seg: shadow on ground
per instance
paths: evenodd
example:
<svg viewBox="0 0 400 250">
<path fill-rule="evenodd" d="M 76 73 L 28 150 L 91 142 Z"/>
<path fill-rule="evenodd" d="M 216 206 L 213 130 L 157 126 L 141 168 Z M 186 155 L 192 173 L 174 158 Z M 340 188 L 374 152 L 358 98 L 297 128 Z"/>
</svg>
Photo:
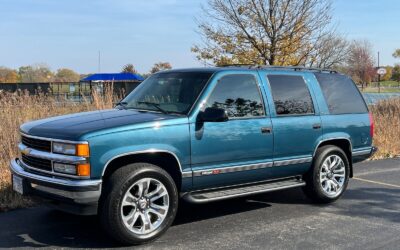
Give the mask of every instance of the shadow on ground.
<svg viewBox="0 0 400 250">
<path fill-rule="evenodd" d="M 5 213 L 0 216 L 0 235 L 0 248 L 29 247 L 43 247 L 50 246 L 63 247 L 102 248 L 117 247 L 120 245 L 113 241 L 101 230 L 101 226 L 96 216 L 78 216 L 42 207 L 17 210 L 9 213 Z M 193 205 L 182 202 L 173 226 L 189 223 L 201 220 L 208 220 L 216 217 L 244 212 L 253 210 L 266 208 L 271 205 L 262 201 L 238 199 L 202 205 Z M 13 221 L 11 225 L 1 217 L 8 214 L 12 217 L 7 220 Z"/>
<path fill-rule="evenodd" d="M 321 211 L 352 216 L 357 216 L 365 218 L 379 218 L 394 222 L 400 222 L 400 189 L 394 189 L 358 187 L 348 190 L 340 202 L 329 206 L 314 206 L 303 195 L 300 189 L 296 189 L 254 196 L 244 199 L 229 200 L 201 205 L 193 205 L 182 202 L 173 227 L 198 221 L 210 221 L 211 225 L 214 218 L 227 215 L 232 215 L 260 209 L 279 209 L 280 204 L 295 204 L 300 205 L 301 209 L 307 209 L 308 214 L 316 214 Z M 100 248 L 119 247 L 117 243 L 111 240 L 101 229 L 96 216 L 87 217 L 71 215 L 41 207 L 29 209 L 18 210 L 0 215 L 0 248 L 27 247 L 43 247 L 47 246 L 64 247 Z M 202 231 L 193 226 L 193 231 L 199 230 L 199 235 Z M 292 209 L 299 209 L 299 205 L 294 208 Z M 273 219 L 279 221 L 279 217 Z"/>
</svg>

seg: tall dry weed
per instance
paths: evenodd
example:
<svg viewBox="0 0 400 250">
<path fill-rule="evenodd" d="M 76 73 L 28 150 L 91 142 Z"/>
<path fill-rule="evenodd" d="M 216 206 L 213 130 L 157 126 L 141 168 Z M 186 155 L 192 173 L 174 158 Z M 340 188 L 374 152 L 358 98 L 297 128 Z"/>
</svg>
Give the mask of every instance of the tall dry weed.
<svg viewBox="0 0 400 250">
<path fill-rule="evenodd" d="M 20 125 L 26 122 L 39 119 L 60 115 L 93 110 L 113 108 L 113 101 L 112 86 L 105 89 L 104 97 L 95 91 L 93 91 L 93 101 L 85 99 L 80 103 L 76 103 L 66 100 L 58 101 L 53 97 L 40 93 L 36 95 L 30 95 L 26 92 L 19 91 L 14 93 L 4 92 L 0 92 L 0 211 L 12 208 L 23 207 L 32 204 L 31 200 L 14 193 L 11 189 L 11 178 L 8 165 L 10 160 L 18 154 L 17 146 L 20 139 L 19 130 Z"/>
<path fill-rule="evenodd" d="M 378 152 L 374 155 L 374 159 L 379 159 L 391 157 L 400 157 L 400 98 L 395 98 L 381 101 L 375 105 L 371 106 L 370 109 L 373 115 L 374 122 L 375 126 L 374 135 L 374 139 L 373 143 L 379 148 Z"/>
</svg>

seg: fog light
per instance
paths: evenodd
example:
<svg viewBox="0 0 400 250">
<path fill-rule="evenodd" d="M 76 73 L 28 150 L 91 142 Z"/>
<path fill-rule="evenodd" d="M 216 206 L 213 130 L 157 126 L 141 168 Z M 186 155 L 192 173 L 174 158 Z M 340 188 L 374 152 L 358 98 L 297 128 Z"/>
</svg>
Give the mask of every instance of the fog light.
<svg viewBox="0 0 400 250">
<path fill-rule="evenodd" d="M 60 173 L 70 174 L 75 175 L 77 174 L 77 169 L 75 165 L 66 164 L 62 163 L 54 163 L 53 166 L 54 171 Z"/>
</svg>

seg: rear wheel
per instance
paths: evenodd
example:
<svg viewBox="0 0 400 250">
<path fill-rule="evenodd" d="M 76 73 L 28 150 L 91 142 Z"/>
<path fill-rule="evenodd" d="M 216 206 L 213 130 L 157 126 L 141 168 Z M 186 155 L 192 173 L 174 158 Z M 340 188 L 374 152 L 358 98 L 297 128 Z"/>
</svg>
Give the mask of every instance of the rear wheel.
<svg viewBox="0 0 400 250">
<path fill-rule="evenodd" d="M 143 163 L 136 163 L 121 168 L 114 172 L 106 183 L 100 206 L 99 212 L 104 229 L 114 238 L 120 242 L 126 244 L 142 244 L 153 240 L 161 236 L 168 228 L 172 223 L 175 217 L 178 205 L 178 195 L 176 187 L 170 175 L 162 169 L 151 164 Z"/>
<path fill-rule="evenodd" d="M 349 178 L 349 163 L 346 155 L 343 150 L 335 146 L 327 145 L 318 149 L 314 160 L 312 168 L 309 173 L 305 175 L 306 185 L 303 189 L 306 195 L 314 201 L 321 203 L 327 203 L 335 201 L 343 194 L 347 187 Z"/>
</svg>

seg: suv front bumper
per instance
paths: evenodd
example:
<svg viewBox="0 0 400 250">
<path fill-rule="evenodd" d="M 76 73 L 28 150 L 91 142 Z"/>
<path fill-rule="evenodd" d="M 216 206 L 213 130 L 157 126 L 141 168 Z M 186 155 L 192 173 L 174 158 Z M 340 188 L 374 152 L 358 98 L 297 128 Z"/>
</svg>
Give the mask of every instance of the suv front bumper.
<svg viewBox="0 0 400 250">
<path fill-rule="evenodd" d="M 65 179 L 57 177 L 40 175 L 24 169 L 19 159 L 13 159 L 10 163 L 10 168 L 13 176 L 17 177 L 21 180 L 23 193 L 25 195 L 30 195 L 42 197 L 50 202 L 49 204 L 55 206 L 59 209 L 76 214 L 83 214 L 88 215 L 97 213 L 97 204 L 100 197 L 102 180 L 77 180 Z"/>
</svg>

